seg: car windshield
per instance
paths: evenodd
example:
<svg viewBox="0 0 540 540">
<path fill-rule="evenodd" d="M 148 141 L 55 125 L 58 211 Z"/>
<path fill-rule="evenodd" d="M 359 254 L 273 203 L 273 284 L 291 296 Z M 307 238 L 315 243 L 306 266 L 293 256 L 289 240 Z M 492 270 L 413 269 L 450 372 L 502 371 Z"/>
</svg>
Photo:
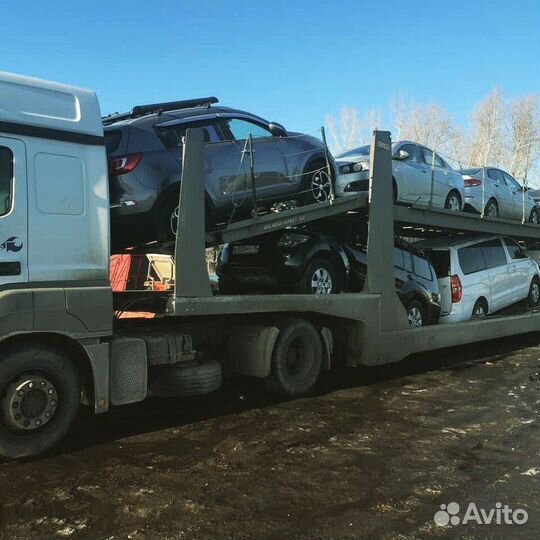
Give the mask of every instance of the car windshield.
<svg viewBox="0 0 540 540">
<path fill-rule="evenodd" d="M 367 145 L 359 147 L 347 151 L 342 153 L 335 157 L 340 158 L 341 158 L 357 156 L 369 156 L 370 152 L 370 145 Z"/>
</svg>

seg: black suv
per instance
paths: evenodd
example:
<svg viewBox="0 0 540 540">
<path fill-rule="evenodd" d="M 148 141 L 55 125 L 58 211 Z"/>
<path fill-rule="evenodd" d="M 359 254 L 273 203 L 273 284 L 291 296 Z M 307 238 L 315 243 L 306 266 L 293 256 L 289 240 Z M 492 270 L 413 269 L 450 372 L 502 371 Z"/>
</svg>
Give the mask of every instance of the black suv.
<svg viewBox="0 0 540 540">
<path fill-rule="evenodd" d="M 233 294 L 249 292 L 287 292 L 311 294 L 331 294 L 341 292 L 360 292 L 363 288 L 367 273 L 366 231 L 364 226 L 347 217 L 324 220 L 301 227 L 273 233 L 223 246 L 216 271 L 219 277 L 219 290 L 221 294 Z M 423 253 L 404 240 L 396 238 L 394 253 L 396 290 L 407 311 L 410 326 L 420 326 L 438 323 L 441 309 L 438 283 L 435 271 Z"/>
<path fill-rule="evenodd" d="M 176 233 L 183 139 L 188 127 L 202 127 L 206 143 L 204 148 L 207 227 L 247 216 L 253 207 L 249 156 L 245 157 L 246 141 L 251 133 L 255 166 L 255 181 L 258 205 L 263 211 L 282 201 L 293 200 L 302 204 L 328 200 L 335 167 L 332 160 L 328 168 L 323 142 L 315 137 L 288 132 L 284 127 L 243 111 L 215 105 L 218 100 L 212 97 L 184 101 L 138 106 L 128 113 L 110 115 L 103 119 L 109 165 L 112 232 L 113 245 L 125 247 L 154 240 L 170 240 Z"/>
</svg>

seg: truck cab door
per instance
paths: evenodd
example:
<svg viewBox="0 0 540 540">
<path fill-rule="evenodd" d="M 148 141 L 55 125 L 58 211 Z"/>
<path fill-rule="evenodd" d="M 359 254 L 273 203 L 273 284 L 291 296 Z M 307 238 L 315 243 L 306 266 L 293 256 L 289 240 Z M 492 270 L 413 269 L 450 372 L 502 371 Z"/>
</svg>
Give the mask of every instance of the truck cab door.
<svg viewBox="0 0 540 540">
<path fill-rule="evenodd" d="M 28 282 L 27 245 L 27 227 L 28 219 L 26 163 L 26 153 L 24 143 L 17 139 L 0 137 L 0 290 L 8 285 Z"/>
</svg>

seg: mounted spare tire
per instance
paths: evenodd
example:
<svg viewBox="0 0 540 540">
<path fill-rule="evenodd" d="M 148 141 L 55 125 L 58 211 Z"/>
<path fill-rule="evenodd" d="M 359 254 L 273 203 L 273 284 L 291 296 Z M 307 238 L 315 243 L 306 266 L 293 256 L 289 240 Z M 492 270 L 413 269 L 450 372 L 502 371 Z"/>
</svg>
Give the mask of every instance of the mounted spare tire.
<svg viewBox="0 0 540 540">
<path fill-rule="evenodd" d="M 170 366 L 160 366 L 152 368 L 149 373 L 149 387 L 151 394 L 161 397 L 176 397 L 201 395 L 210 393 L 220 388 L 222 380 L 222 369 L 221 365 L 218 361 L 211 359 L 204 359 L 195 361 L 181 363 Z"/>
</svg>

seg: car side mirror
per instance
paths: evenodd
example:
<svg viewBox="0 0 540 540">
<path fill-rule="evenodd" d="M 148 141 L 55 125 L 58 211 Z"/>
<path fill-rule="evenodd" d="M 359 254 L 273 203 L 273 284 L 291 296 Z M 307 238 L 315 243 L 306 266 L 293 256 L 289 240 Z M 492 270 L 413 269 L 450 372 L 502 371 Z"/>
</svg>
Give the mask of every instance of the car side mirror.
<svg viewBox="0 0 540 540">
<path fill-rule="evenodd" d="M 286 137 L 287 133 L 285 129 L 282 125 L 275 122 L 271 122 L 268 127 L 269 130 L 272 135 L 276 137 Z"/>
<path fill-rule="evenodd" d="M 399 150 L 398 153 L 393 156 L 393 159 L 400 161 L 402 161 L 407 160 L 410 156 L 410 155 L 407 151 L 403 150 Z"/>
</svg>

